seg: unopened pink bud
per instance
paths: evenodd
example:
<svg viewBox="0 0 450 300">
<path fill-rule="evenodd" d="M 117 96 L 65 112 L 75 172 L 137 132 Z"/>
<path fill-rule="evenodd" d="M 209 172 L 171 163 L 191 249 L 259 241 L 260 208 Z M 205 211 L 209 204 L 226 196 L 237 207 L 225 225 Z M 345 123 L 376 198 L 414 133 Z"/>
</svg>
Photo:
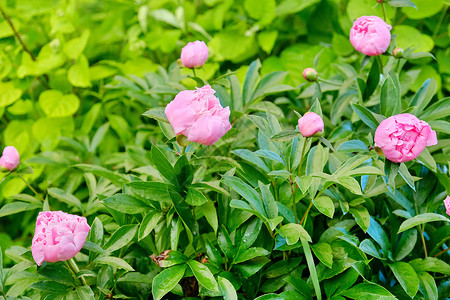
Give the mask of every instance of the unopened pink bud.
<svg viewBox="0 0 450 300">
<path fill-rule="evenodd" d="M 302 136 L 307 137 L 322 133 L 324 129 L 324 124 L 322 118 L 317 114 L 313 112 L 309 112 L 304 115 L 304 116 L 300 118 L 298 122 L 299 130 Z"/>
<path fill-rule="evenodd" d="M 20 162 L 20 156 L 16 148 L 12 146 L 8 146 L 4 148 L 2 156 L 0 158 L 0 167 L 2 167 L 7 169 L 10 171 L 14 171 L 12 170 L 16 169 Z"/>
<path fill-rule="evenodd" d="M 306 80 L 310 82 L 314 82 L 317 81 L 318 77 L 318 74 L 316 70 L 312 68 L 305 68 L 303 72 L 303 76 L 305 79 Z"/>
<path fill-rule="evenodd" d="M 446 209 L 446 213 L 450 216 L 450 196 L 447 196 L 445 200 L 444 199 L 444 204 Z"/>
<path fill-rule="evenodd" d="M 189 42 L 186 46 L 182 48 L 181 55 L 181 61 L 184 66 L 188 68 L 198 68 L 202 67 L 208 58 L 209 54 L 208 49 L 204 41 L 196 41 L 194 42 Z"/>
</svg>

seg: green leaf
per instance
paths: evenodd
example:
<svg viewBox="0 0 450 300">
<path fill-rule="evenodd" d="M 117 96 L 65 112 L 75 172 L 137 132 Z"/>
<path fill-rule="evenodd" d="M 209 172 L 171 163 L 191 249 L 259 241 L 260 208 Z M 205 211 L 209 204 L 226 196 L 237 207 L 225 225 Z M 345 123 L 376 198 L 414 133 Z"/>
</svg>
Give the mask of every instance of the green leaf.
<svg viewBox="0 0 450 300">
<path fill-rule="evenodd" d="M 243 87 L 243 98 L 244 104 L 248 104 L 253 99 L 253 95 L 259 75 L 259 70 L 261 67 L 261 63 L 259 59 L 257 59 L 251 63 L 247 71 Z"/>
<path fill-rule="evenodd" d="M 20 99 L 20 98 L 22 94 L 22 90 L 19 88 L 15 88 L 14 84 L 10 81 L 11 82 L 0 82 L 0 92 L 1 90 L 0 97 L 0 108 L 8 106 L 13 103 Z"/>
<path fill-rule="evenodd" d="M 219 288 L 218 284 L 211 271 L 203 264 L 197 261 L 193 260 L 189 260 L 187 263 L 198 281 L 202 286 L 210 290 L 214 291 L 219 292 Z"/>
<path fill-rule="evenodd" d="M 218 282 L 221 293 L 223 294 L 224 300 L 238 300 L 237 294 L 235 289 L 234 287 L 229 280 L 223 277 L 219 276 L 218 277 Z"/>
<path fill-rule="evenodd" d="M 244 233 L 240 240 L 241 240 L 239 244 L 239 250 L 241 251 L 249 248 L 256 240 L 259 235 L 261 229 L 262 223 L 260 219 L 258 218 L 254 218 L 247 226 Z"/>
<path fill-rule="evenodd" d="M 380 255 L 380 254 L 377 248 L 373 242 L 369 239 L 365 239 L 360 243 L 359 248 L 365 253 L 375 257 L 379 259 L 383 259 Z"/>
<path fill-rule="evenodd" d="M 253 152 L 247 149 L 237 149 L 230 152 L 240 157 L 254 165 L 260 168 L 267 173 L 271 171 L 270 170 L 262 159 L 257 155 Z"/>
<path fill-rule="evenodd" d="M 378 299 L 389 300 L 393 300 L 398 299 L 393 296 L 390 292 L 383 287 L 379 285 L 367 281 L 367 282 L 362 283 L 355 285 L 349 289 L 343 292 L 342 295 L 351 299 L 380 300 Z"/>
<path fill-rule="evenodd" d="M 272 136 L 271 139 L 272 141 L 281 142 L 286 141 L 290 141 L 295 138 L 301 135 L 300 132 L 298 132 L 294 130 L 284 130 Z"/>
<path fill-rule="evenodd" d="M 233 259 L 234 253 L 234 247 L 228 232 L 227 231 L 223 224 L 222 226 L 217 237 L 218 244 L 223 253 L 225 254 L 227 258 L 232 259 Z"/>
<path fill-rule="evenodd" d="M 94 293 L 91 288 L 92 287 L 86 286 L 77 286 L 76 288 L 76 292 L 79 300 L 87 300 L 94 299 L 95 297 Z"/>
<path fill-rule="evenodd" d="M 163 153 L 157 146 L 153 145 L 151 149 L 151 153 L 153 161 L 157 169 L 161 174 L 164 177 L 171 183 L 175 184 L 177 183 L 176 176 L 174 169 L 172 165 L 168 160 L 166 156 Z"/>
<path fill-rule="evenodd" d="M 110 266 L 128 271 L 134 271 L 134 270 L 126 261 L 122 259 L 117 257 L 105 256 L 100 256 L 94 260 L 95 265 L 96 264 L 101 264 Z"/>
<path fill-rule="evenodd" d="M 320 243 L 310 245 L 312 249 L 317 258 L 325 265 L 329 268 L 332 268 L 333 260 L 332 248 L 331 248 L 330 244 L 322 242 Z"/>
<path fill-rule="evenodd" d="M 165 113 L 165 108 L 161 107 L 156 107 L 158 108 L 153 108 L 149 110 L 142 114 L 143 115 L 150 118 L 160 121 L 168 123 L 169 122 L 167 117 Z"/>
<path fill-rule="evenodd" d="M 55 293 L 63 293 L 68 291 L 68 290 L 73 288 L 73 286 L 69 286 L 53 281 L 37 281 L 30 285 L 31 288 L 34 289 L 42 291 L 50 292 Z"/>
<path fill-rule="evenodd" d="M 316 208 L 323 214 L 329 217 L 329 218 L 333 218 L 334 212 L 335 210 L 334 203 L 331 198 L 330 198 L 326 196 L 320 196 L 320 197 L 313 199 L 313 203 Z"/>
<path fill-rule="evenodd" d="M 25 211 L 36 209 L 42 209 L 42 205 L 40 204 L 33 203 L 17 202 L 11 202 L 13 203 L 8 203 L 2 206 L 0 210 L 0 217 L 2 217 L 14 214 Z"/>
<path fill-rule="evenodd" d="M 114 183 L 115 185 L 120 186 L 131 181 L 125 175 L 119 174 L 107 169 L 100 166 L 87 164 L 78 164 L 74 166 L 77 167 L 81 169 L 86 172 L 90 172 L 107 179 Z"/>
<path fill-rule="evenodd" d="M 300 238 L 304 239 L 308 242 L 312 241 L 310 236 L 306 230 L 301 225 L 293 223 L 290 223 L 283 226 L 279 229 L 279 234 L 284 237 L 286 238 L 288 246 L 296 243 Z"/>
<path fill-rule="evenodd" d="M 71 206 L 72 206 L 76 207 L 79 211 L 83 213 L 84 209 L 80 200 L 71 194 L 61 189 L 55 188 L 49 188 L 48 190 L 48 194 L 53 197 Z"/>
<path fill-rule="evenodd" d="M 370 110 L 363 106 L 358 104 L 351 104 L 351 106 L 353 110 L 364 123 L 371 128 L 371 129 L 376 130 L 379 125 L 380 122 L 378 121 Z"/>
<path fill-rule="evenodd" d="M 340 177 L 337 179 L 339 184 L 340 184 L 351 191 L 353 193 L 358 195 L 362 195 L 361 187 L 360 186 L 357 180 L 352 177 L 348 176 L 342 176 L 344 177 Z"/>
<path fill-rule="evenodd" d="M 89 68 L 89 64 L 87 58 L 83 55 L 81 55 L 78 59 L 75 64 L 71 66 L 68 72 L 68 79 L 71 84 L 75 87 L 82 87 L 84 88 L 92 86 L 91 85 Z"/>
<path fill-rule="evenodd" d="M 124 213 L 129 214 L 137 214 L 149 211 L 151 208 L 145 203 L 130 195 L 124 194 L 117 194 L 107 198 L 102 201 L 104 205 L 111 209 Z"/>
<path fill-rule="evenodd" d="M 240 178 L 228 176 L 223 176 L 223 182 L 230 187 L 239 194 L 246 200 L 247 200 L 251 207 L 260 213 L 264 216 L 267 217 L 262 201 L 260 197 L 253 188 L 241 180 Z"/>
<path fill-rule="evenodd" d="M 258 0 L 244 0 L 244 7 L 246 11 L 251 18 L 259 20 L 259 24 L 269 24 L 275 17 L 275 8 L 276 4 L 275 0 L 260 1 Z"/>
<path fill-rule="evenodd" d="M 398 262 L 389 265 L 395 276 L 405 291 L 410 297 L 414 297 L 417 293 L 419 288 L 419 279 L 415 271 L 410 264 L 403 262 Z"/>
<path fill-rule="evenodd" d="M 412 7 L 416 8 L 416 5 L 410 0 L 389 0 L 388 3 L 390 6 L 395 7 Z"/>
<path fill-rule="evenodd" d="M 137 282 L 139 283 L 152 284 L 152 282 L 153 278 L 147 275 L 137 272 L 129 272 L 122 276 L 116 281 L 121 282 L 131 282 L 135 283 Z"/>
<path fill-rule="evenodd" d="M 165 295 L 173 289 L 183 277 L 185 273 L 187 267 L 186 263 L 182 265 L 176 265 L 166 269 L 154 277 L 152 285 L 152 293 L 154 300 L 158 300 L 162 299 Z"/>
<path fill-rule="evenodd" d="M 396 252 L 394 256 L 394 260 L 396 261 L 400 261 L 401 260 L 411 253 L 415 246 L 417 241 L 417 230 L 413 228 L 412 228 L 402 233 L 400 240 L 396 248 Z"/>
<path fill-rule="evenodd" d="M 370 215 L 368 211 L 365 207 L 361 206 L 357 207 L 354 207 L 350 208 L 349 212 L 354 216 L 356 222 L 364 232 L 368 232 L 367 231 L 370 225 Z"/>
<path fill-rule="evenodd" d="M 85 30 L 81 36 L 82 37 L 76 38 L 75 38 L 67 42 L 64 46 L 64 53 L 71 59 L 72 59 L 76 60 L 81 54 L 86 46 L 88 39 L 90 35 L 90 31 L 89 30 Z"/>
<path fill-rule="evenodd" d="M 175 210 L 181 219 L 183 223 L 190 242 L 193 243 L 193 235 L 197 235 L 199 233 L 198 229 L 198 225 L 192 213 L 192 211 L 188 204 L 184 200 L 178 192 L 173 191 L 169 190 L 169 195 L 172 202 L 174 206 Z"/>
<path fill-rule="evenodd" d="M 421 292 L 425 299 L 438 299 L 438 290 L 435 279 L 428 273 L 426 272 L 418 272 L 417 275 L 419 279 L 419 291 Z"/>
<path fill-rule="evenodd" d="M 446 275 L 450 275 L 450 265 L 443 261 L 437 258 L 432 257 L 428 257 L 423 259 L 418 258 L 411 261 L 410 263 L 416 272 L 421 272 L 425 271 L 430 272 L 436 272 L 441 273 Z"/>
<path fill-rule="evenodd" d="M 339 146 L 337 149 L 337 151 L 353 152 L 368 152 L 369 150 L 366 144 L 360 140 L 349 140 L 351 141 L 347 141 L 339 145 Z"/>
<path fill-rule="evenodd" d="M 363 101 L 367 100 L 373 93 L 377 87 L 380 79 L 380 66 L 378 60 L 379 59 L 374 58 L 366 83 L 366 87 L 363 93 Z"/>
<path fill-rule="evenodd" d="M 367 232 L 381 247 L 382 251 L 386 256 L 390 245 L 389 240 L 385 232 L 379 223 L 372 217 L 370 217 L 370 225 Z"/>
<path fill-rule="evenodd" d="M 103 247 L 105 251 L 110 252 L 112 252 L 121 248 L 122 248 L 132 241 L 136 233 L 138 226 L 138 225 L 131 224 L 129 225 L 125 225 L 116 230 L 111 236 L 107 243 Z"/>
<path fill-rule="evenodd" d="M 192 188 L 188 188 L 188 190 L 185 201 L 190 205 L 195 206 L 200 206 L 208 202 L 208 200 L 205 195 L 196 189 Z"/>
<path fill-rule="evenodd" d="M 77 112 L 80 105 L 80 101 L 78 97 L 74 94 L 69 94 L 63 95 L 61 91 L 55 90 L 48 90 L 41 93 L 39 97 L 39 102 L 40 106 L 46 115 L 50 117 L 62 117 L 71 116 Z"/>
<path fill-rule="evenodd" d="M 251 247 L 242 251 L 237 254 L 233 262 L 235 264 L 241 263 L 257 257 L 264 256 L 266 256 L 270 254 L 270 252 L 263 248 L 257 247 Z"/>
<path fill-rule="evenodd" d="M 381 89 L 380 102 L 380 108 L 381 114 L 387 117 L 394 115 L 399 114 L 401 109 L 401 102 L 399 85 L 397 76 L 391 72 L 387 77 L 384 82 Z"/>
<path fill-rule="evenodd" d="M 438 120 L 436 119 L 447 118 L 450 114 L 450 97 L 449 97 L 442 99 L 437 102 L 433 104 L 421 114 L 419 116 L 420 119 L 427 121 Z"/>
<path fill-rule="evenodd" d="M 316 269 L 309 244 L 308 244 L 307 240 L 301 238 L 302 247 L 305 255 L 306 257 L 308 268 L 310 272 L 310 277 L 313 283 L 313 284 L 317 299 L 320 300 L 322 299 L 322 295 Z"/>
<path fill-rule="evenodd" d="M 423 148 L 425 149 L 421 152 L 417 158 L 417 160 L 423 164 L 423 165 L 429 169 L 434 172 L 436 172 L 436 162 L 433 157 L 430 153 L 428 149 L 429 148 Z"/>
<path fill-rule="evenodd" d="M 281 84 L 288 73 L 289 72 L 277 71 L 268 74 L 263 77 L 258 84 L 252 97 L 252 101 L 257 99 L 257 98 L 266 96 L 272 94 L 293 90 L 296 88 L 288 85 Z"/>
<path fill-rule="evenodd" d="M 434 213 L 423 213 L 425 214 L 420 214 L 415 216 L 412 218 L 408 219 L 402 223 L 398 231 L 398 233 L 400 233 L 413 227 L 423 224 L 431 222 L 439 221 L 450 222 L 450 219 L 449 219 L 444 216 Z"/>
<path fill-rule="evenodd" d="M 143 239 L 149 235 L 157 225 L 163 218 L 163 216 L 161 212 L 150 212 L 146 214 L 139 227 L 138 236 L 138 241 L 142 240 Z"/>
<path fill-rule="evenodd" d="M 415 115 L 420 115 L 429 103 L 436 92 L 437 88 L 437 83 L 435 79 L 433 78 L 428 78 L 422 85 L 414 96 L 410 104 L 410 106 L 414 107 L 411 113 Z"/>
</svg>

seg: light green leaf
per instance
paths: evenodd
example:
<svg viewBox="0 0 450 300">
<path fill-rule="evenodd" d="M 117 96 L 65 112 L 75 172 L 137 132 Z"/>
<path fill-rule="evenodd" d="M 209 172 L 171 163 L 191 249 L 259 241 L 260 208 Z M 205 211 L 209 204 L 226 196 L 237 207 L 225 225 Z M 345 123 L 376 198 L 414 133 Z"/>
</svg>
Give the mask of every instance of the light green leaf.
<svg viewBox="0 0 450 300">
<path fill-rule="evenodd" d="M 416 295 L 419 288 L 419 279 L 415 271 L 410 264 L 403 262 L 398 262 L 389 265 L 395 276 L 407 294 L 412 298 Z"/>
<path fill-rule="evenodd" d="M 176 265 L 166 269 L 154 277 L 152 285 L 152 293 L 154 300 L 158 300 L 162 299 L 165 295 L 173 289 L 183 277 L 187 267 L 186 263 L 181 265 Z"/>
<path fill-rule="evenodd" d="M 334 212 L 335 210 L 334 203 L 331 198 L 330 198 L 326 196 L 321 196 L 313 200 L 313 203 L 316 208 L 323 214 L 331 218 L 333 218 Z"/>
<path fill-rule="evenodd" d="M 71 116 L 77 112 L 80 104 L 79 98 L 73 94 L 69 94 L 63 95 L 60 91 L 54 90 L 48 90 L 43 92 L 42 92 L 39 98 L 39 103 L 42 109 L 47 116 L 52 117 L 60 117 Z"/>
<path fill-rule="evenodd" d="M 97 264 L 109 265 L 110 266 L 128 271 L 134 271 L 134 270 L 126 261 L 122 259 L 117 257 L 105 256 L 100 256 L 94 260 L 94 263 Z"/>
<path fill-rule="evenodd" d="M 300 238 L 304 239 L 309 242 L 311 242 L 312 241 L 310 236 L 306 230 L 301 225 L 293 223 L 290 223 L 283 226 L 279 229 L 279 234 L 284 237 L 286 238 L 288 246 L 296 243 Z"/>
<path fill-rule="evenodd" d="M 49 188 L 48 190 L 48 194 L 53 197 L 63 202 L 72 206 L 75 206 L 79 211 L 83 213 L 84 209 L 80 200 L 71 194 L 61 189 L 57 188 Z"/>
<path fill-rule="evenodd" d="M 229 280 L 223 277 L 219 276 L 218 277 L 218 282 L 220 290 L 222 293 L 224 297 L 224 300 L 238 300 L 237 294 L 236 291 L 234 287 Z"/>
<path fill-rule="evenodd" d="M 75 64 L 71 66 L 68 72 L 68 79 L 71 84 L 76 87 L 90 87 L 91 85 L 90 79 L 89 64 L 87 58 L 83 55 L 81 56 L 80 56 Z"/>
<path fill-rule="evenodd" d="M 444 216 L 434 213 L 423 213 L 425 214 L 421 214 L 414 216 L 414 217 L 403 222 L 400 227 L 398 231 L 398 233 L 400 233 L 413 227 L 416 226 L 427 223 L 431 222 L 438 221 L 450 222 L 450 219 L 449 219 Z"/>
<path fill-rule="evenodd" d="M 217 282 L 212 273 L 208 268 L 208 267 L 201 263 L 197 261 L 193 260 L 189 260 L 187 263 L 192 271 L 192 272 L 200 284 L 204 287 L 210 290 L 214 291 L 219 292 L 219 287 Z"/>
<path fill-rule="evenodd" d="M 310 245 L 314 253 L 319 260 L 329 268 L 332 268 L 333 260 L 332 248 L 331 248 L 330 244 L 322 242 L 321 243 L 313 244 Z"/>
<path fill-rule="evenodd" d="M 22 90 L 14 86 L 13 82 L 1 82 L 0 80 L 0 108 L 5 107 L 11 104 L 20 99 L 20 98 L 22 94 Z"/>
</svg>

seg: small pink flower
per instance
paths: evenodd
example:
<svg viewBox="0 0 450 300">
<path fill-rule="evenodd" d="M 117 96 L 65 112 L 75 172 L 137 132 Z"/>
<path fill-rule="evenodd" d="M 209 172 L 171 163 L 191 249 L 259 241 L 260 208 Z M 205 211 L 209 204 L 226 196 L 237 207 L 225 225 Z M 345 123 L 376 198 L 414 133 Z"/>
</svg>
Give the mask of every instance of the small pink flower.
<svg viewBox="0 0 450 300">
<path fill-rule="evenodd" d="M 445 200 L 444 199 L 444 204 L 446 209 L 446 213 L 450 216 L 450 196 L 447 196 Z"/>
<path fill-rule="evenodd" d="M 207 46 L 206 46 L 205 42 L 201 41 L 197 41 L 193 42 L 189 42 L 186 46 L 182 48 L 181 55 L 181 61 L 184 66 L 188 68 L 198 68 L 202 67 L 208 58 L 209 55 Z"/>
<path fill-rule="evenodd" d="M 32 245 L 31 249 L 33 258 L 39 266 L 45 261 L 50 262 L 65 261 L 74 257 L 80 250 L 83 246 L 90 229 L 88 224 L 86 218 L 65 213 L 61 211 L 46 211 L 39 213 L 36 223 L 35 234 L 32 241 Z"/>
<path fill-rule="evenodd" d="M 437 138 L 436 133 L 425 121 L 419 120 L 416 116 L 406 113 L 403 114 L 395 115 L 383 120 L 377 128 L 375 134 L 375 146 L 381 148 L 386 158 L 394 162 L 404 162 L 413 160 L 423 151 L 425 147 L 437 144 Z"/>
<path fill-rule="evenodd" d="M 195 142 L 206 145 L 211 145 L 218 141 L 231 127 L 229 120 L 230 112 L 229 107 L 223 108 L 218 98 L 214 96 L 215 91 L 208 85 L 194 90 L 188 90 L 182 91 L 176 95 L 175 99 L 168 104 L 165 109 L 165 113 L 174 130 L 176 135 L 182 135 L 186 136 L 188 141 Z"/>
<path fill-rule="evenodd" d="M 391 38 L 390 30 L 393 28 L 380 18 L 376 16 L 362 16 L 355 21 L 350 31 L 350 40 L 355 50 L 369 56 L 375 56 L 384 53 L 389 46 Z"/>
<path fill-rule="evenodd" d="M 312 82 L 317 81 L 318 77 L 318 74 L 316 70 L 312 68 L 305 68 L 302 74 L 305 80 Z"/>
<path fill-rule="evenodd" d="M 8 146 L 4 148 L 2 156 L 0 158 L 0 166 L 9 170 L 10 171 L 14 171 L 12 170 L 16 169 L 20 162 L 20 156 L 16 148 L 12 146 Z"/>
<path fill-rule="evenodd" d="M 324 124 L 322 118 L 317 114 L 313 112 L 307 112 L 305 115 L 298 120 L 298 125 L 300 133 L 305 137 L 309 137 L 322 132 L 324 128 Z"/>
</svg>

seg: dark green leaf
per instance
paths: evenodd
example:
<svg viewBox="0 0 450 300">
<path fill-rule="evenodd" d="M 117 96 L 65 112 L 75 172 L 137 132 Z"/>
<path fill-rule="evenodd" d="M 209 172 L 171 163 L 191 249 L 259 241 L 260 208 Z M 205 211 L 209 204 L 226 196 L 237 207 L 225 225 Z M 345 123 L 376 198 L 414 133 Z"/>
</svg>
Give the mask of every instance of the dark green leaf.
<svg viewBox="0 0 450 300">
<path fill-rule="evenodd" d="M 407 294 L 412 298 L 415 296 L 418 291 L 419 287 L 419 279 L 415 271 L 410 264 L 403 262 L 398 262 L 389 265 L 395 276 Z"/>
<path fill-rule="evenodd" d="M 162 299 L 165 295 L 173 289 L 183 277 L 188 265 L 184 264 L 182 265 L 177 265 L 169 268 L 163 271 L 154 277 L 152 285 L 152 294 L 154 299 L 158 300 Z"/>
</svg>

